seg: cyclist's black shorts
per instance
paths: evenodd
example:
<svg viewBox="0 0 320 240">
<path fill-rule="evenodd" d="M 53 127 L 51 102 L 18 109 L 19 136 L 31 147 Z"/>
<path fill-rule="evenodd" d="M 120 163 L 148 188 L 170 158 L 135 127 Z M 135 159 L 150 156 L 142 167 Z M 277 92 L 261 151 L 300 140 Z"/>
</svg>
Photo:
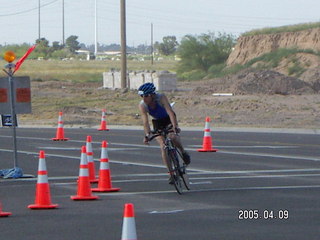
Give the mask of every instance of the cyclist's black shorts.
<svg viewBox="0 0 320 240">
<path fill-rule="evenodd" d="M 159 119 L 152 119 L 152 123 L 153 125 L 154 131 L 161 130 L 165 128 L 169 125 L 171 124 L 172 126 L 170 118 L 168 115 L 167 117 Z"/>
</svg>

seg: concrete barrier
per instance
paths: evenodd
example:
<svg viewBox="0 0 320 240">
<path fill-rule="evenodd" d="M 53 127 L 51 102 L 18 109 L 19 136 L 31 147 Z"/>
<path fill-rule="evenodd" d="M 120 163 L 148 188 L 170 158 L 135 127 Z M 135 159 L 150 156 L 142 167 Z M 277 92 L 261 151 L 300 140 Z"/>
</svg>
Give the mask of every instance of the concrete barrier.
<svg viewBox="0 0 320 240">
<path fill-rule="evenodd" d="M 158 91 L 171 91 L 177 89 L 177 81 L 176 74 L 171 72 L 166 71 L 152 72 L 144 71 L 142 72 L 130 72 L 127 77 L 127 87 L 130 89 L 138 89 L 143 83 L 150 82 L 154 83 Z M 116 89 L 121 88 L 121 72 L 103 72 L 103 87 L 105 88 Z"/>
</svg>

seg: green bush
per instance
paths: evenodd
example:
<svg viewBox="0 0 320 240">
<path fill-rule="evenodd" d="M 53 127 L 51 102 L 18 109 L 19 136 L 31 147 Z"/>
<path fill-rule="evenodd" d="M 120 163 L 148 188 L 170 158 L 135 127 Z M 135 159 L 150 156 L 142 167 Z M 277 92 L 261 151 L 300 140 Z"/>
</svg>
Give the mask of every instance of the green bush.
<svg viewBox="0 0 320 240">
<path fill-rule="evenodd" d="M 185 80 L 190 81 L 195 80 L 199 80 L 203 78 L 207 75 L 207 73 L 201 70 L 192 70 L 192 71 L 181 73 L 179 74 L 178 78 L 181 80 Z"/>
<path fill-rule="evenodd" d="M 223 73 L 224 68 L 225 70 L 226 64 L 225 63 L 213 65 L 209 68 L 208 72 L 209 77 L 220 77 Z"/>
<path fill-rule="evenodd" d="M 298 77 L 304 72 L 305 72 L 306 69 L 303 68 L 299 63 L 300 62 L 294 62 L 294 64 L 290 67 L 288 69 L 288 73 L 291 77 L 291 75 Z"/>
<path fill-rule="evenodd" d="M 197 36 L 188 35 L 183 38 L 180 45 L 178 49 L 178 55 L 181 59 L 178 65 L 177 73 L 180 78 L 182 78 L 183 73 L 192 71 L 199 72 L 203 72 L 208 73 L 209 69 L 212 65 L 219 65 L 225 63 L 232 49 L 235 44 L 235 38 L 233 35 L 223 34 L 219 33 L 217 37 L 213 32 L 208 34 L 204 34 Z"/>
</svg>

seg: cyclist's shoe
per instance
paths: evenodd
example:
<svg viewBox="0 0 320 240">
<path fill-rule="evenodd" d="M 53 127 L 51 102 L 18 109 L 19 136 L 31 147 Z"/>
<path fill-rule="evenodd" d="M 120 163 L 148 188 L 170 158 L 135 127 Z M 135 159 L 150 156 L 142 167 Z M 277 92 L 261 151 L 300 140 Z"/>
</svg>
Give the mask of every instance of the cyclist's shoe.
<svg viewBox="0 0 320 240">
<path fill-rule="evenodd" d="M 191 160 L 190 156 L 186 151 L 182 153 L 182 157 L 184 162 L 186 165 L 186 166 L 190 164 Z"/>
<path fill-rule="evenodd" d="M 174 176 L 172 175 L 171 174 L 168 180 L 169 184 L 172 185 L 174 184 Z"/>
</svg>

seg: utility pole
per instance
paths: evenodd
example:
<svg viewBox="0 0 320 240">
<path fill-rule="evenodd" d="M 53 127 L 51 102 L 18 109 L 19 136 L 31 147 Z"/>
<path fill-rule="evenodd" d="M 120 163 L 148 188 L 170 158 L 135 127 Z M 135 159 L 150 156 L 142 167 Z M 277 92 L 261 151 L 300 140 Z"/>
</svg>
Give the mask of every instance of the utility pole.
<svg viewBox="0 0 320 240">
<path fill-rule="evenodd" d="M 62 44 L 64 47 L 65 43 L 65 31 L 64 16 L 64 0 L 62 0 Z"/>
<path fill-rule="evenodd" d="M 121 88 L 123 89 L 127 87 L 127 63 L 126 44 L 126 11 L 125 0 L 120 0 L 121 2 L 121 7 L 120 5 L 121 11 L 120 9 L 121 27 Z"/>
<path fill-rule="evenodd" d="M 38 40 L 40 41 L 41 36 L 40 31 L 40 9 L 41 5 L 40 7 L 41 3 L 40 5 L 40 0 L 38 0 Z"/>
<path fill-rule="evenodd" d="M 98 44 L 97 41 L 97 0 L 95 0 L 95 56 L 97 59 L 97 53 L 98 51 L 97 47 L 98 49 L 97 44 Z"/>
<path fill-rule="evenodd" d="M 153 59 L 154 61 L 153 56 L 153 23 L 151 23 L 151 65 L 153 65 Z"/>
</svg>

